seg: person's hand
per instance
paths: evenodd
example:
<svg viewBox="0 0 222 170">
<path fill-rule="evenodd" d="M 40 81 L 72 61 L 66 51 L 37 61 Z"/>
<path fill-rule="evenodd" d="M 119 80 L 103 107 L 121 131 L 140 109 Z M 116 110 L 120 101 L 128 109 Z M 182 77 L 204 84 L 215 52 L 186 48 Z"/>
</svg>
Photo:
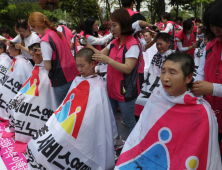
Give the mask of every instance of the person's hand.
<svg viewBox="0 0 222 170">
<path fill-rule="evenodd" d="M 37 48 L 35 47 L 33 48 L 37 50 L 33 53 L 40 55 L 42 55 L 41 48 Z"/>
<path fill-rule="evenodd" d="M 212 94 L 213 92 L 213 83 L 212 83 L 205 81 L 197 81 L 193 83 L 192 86 L 191 91 L 197 96 Z"/>
<path fill-rule="evenodd" d="M 203 38 L 201 37 L 200 36 L 199 40 L 203 41 Z"/>
<path fill-rule="evenodd" d="M 158 34 L 159 33 L 154 32 L 154 39 L 156 42 L 156 38 Z"/>
<path fill-rule="evenodd" d="M 94 54 L 92 57 L 93 60 L 104 63 L 109 63 L 111 59 L 107 56 L 102 54 Z"/>
<path fill-rule="evenodd" d="M 197 48 L 198 46 L 198 42 L 197 42 L 193 44 L 192 47 L 193 48 Z"/>
<path fill-rule="evenodd" d="M 84 42 L 85 40 L 86 46 L 84 47 L 89 48 L 91 47 L 91 44 L 89 44 L 86 38 L 85 37 L 85 36 L 80 37 L 83 38 Z"/>
<path fill-rule="evenodd" d="M 15 48 L 18 49 L 23 49 L 24 45 L 23 47 L 21 44 L 15 44 Z"/>
</svg>

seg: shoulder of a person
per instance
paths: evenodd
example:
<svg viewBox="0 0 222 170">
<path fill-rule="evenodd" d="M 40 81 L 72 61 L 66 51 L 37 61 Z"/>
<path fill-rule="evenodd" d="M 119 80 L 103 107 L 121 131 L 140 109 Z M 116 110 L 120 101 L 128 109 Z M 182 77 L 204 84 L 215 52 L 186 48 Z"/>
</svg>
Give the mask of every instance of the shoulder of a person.
<svg viewBox="0 0 222 170">
<path fill-rule="evenodd" d="M 219 38 L 216 38 L 211 41 L 207 43 L 206 50 L 207 50 L 212 47 L 216 44 L 222 43 L 217 39 Z M 222 48 L 221 46 L 220 48 Z"/>
<path fill-rule="evenodd" d="M 138 42 L 134 36 L 130 36 L 128 42 L 127 40 L 126 46 L 129 47 L 130 46 L 131 47 L 133 45 L 138 45 Z"/>
</svg>

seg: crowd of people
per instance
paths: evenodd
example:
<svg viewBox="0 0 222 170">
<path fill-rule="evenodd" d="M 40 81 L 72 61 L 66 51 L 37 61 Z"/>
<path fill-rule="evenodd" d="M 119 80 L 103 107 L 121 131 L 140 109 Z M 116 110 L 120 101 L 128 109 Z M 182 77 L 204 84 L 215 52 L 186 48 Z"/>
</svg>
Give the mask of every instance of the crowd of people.
<svg viewBox="0 0 222 170">
<path fill-rule="evenodd" d="M 95 18 L 89 17 L 72 31 L 60 22 L 57 26 L 43 14 L 39 12 L 32 12 L 27 20 L 19 20 L 14 27 L 18 35 L 14 39 L 10 35 L 9 27 L 1 28 L 0 46 L 0 127 L 5 127 L 1 138 L 15 138 L 15 143 L 13 151 L 24 153 L 27 159 L 28 169 L 54 169 L 105 170 L 153 169 L 222 170 L 221 158 L 222 148 L 222 105 L 220 105 L 222 94 L 222 23 L 221 0 L 214 0 L 205 10 L 202 21 L 198 18 L 191 18 L 184 20 L 180 16 L 172 21 L 171 15 L 165 11 L 155 24 L 148 23 L 143 15 L 133 10 L 135 0 L 122 0 L 122 8 L 115 10 L 110 16 L 110 21 L 100 25 Z M 128 128 L 128 137 L 125 142 L 120 135 L 114 114 L 119 110 L 123 118 L 122 122 Z M 120 150 L 121 154 L 117 155 Z"/>
</svg>

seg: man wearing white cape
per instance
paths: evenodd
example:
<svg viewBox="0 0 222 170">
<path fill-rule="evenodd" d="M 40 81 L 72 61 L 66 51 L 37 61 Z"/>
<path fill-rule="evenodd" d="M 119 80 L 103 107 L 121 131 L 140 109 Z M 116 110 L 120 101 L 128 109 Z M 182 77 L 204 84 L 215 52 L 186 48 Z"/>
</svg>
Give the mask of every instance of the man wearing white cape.
<svg viewBox="0 0 222 170">
<path fill-rule="evenodd" d="M 210 104 L 202 98 L 194 96 L 188 89 L 188 85 L 192 79 L 194 68 L 194 62 L 191 56 L 185 53 L 175 53 L 168 56 L 161 70 L 161 80 L 163 87 L 158 89 L 151 95 L 146 104 L 138 122 L 128 138 L 125 144 L 115 168 L 115 170 L 151 169 L 164 170 L 222 170 L 220 153 L 218 143 L 218 127 L 215 116 L 211 109 Z"/>
<path fill-rule="evenodd" d="M 107 170 L 113 169 L 115 165 L 113 138 L 117 136 L 117 129 L 115 120 L 106 90 L 102 78 L 95 74 L 95 61 L 92 61 L 92 56 L 94 53 L 91 49 L 85 48 L 77 52 L 76 59 L 77 67 L 82 76 L 75 78 L 64 101 L 47 122 L 34 136 L 32 140 L 28 143 L 27 152 L 27 157 L 28 167 L 30 170 L 35 169 L 46 169 L 53 170 L 62 169 Z M 85 61 L 84 56 L 81 55 L 87 55 L 90 59 Z"/>
<path fill-rule="evenodd" d="M 12 61 L 5 75 L 0 81 L 0 116 L 1 124 L 6 127 L 8 126 L 8 122 L 9 116 L 7 112 L 7 107 L 10 103 L 10 102 L 18 92 L 22 86 L 31 74 L 33 67 L 31 63 L 27 60 L 25 59 L 23 55 L 20 55 L 21 50 L 15 48 L 15 44 L 11 44 L 9 48 L 9 52 L 11 57 L 13 57 Z"/>
<path fill-rule="evenodd" d="M 153 57 L 150 65 L 148 71 L 146 68 L 144 71 L 144 77 L 146 77 L 142 85 L 139 96 L 137 98 L 135 106 L 135 115 L 140 116 L 141 113 L 147 101 L 147 100 L 155 89 L 160 87 L 161 86 L 160 79 L 160 74 L 162 65 L 165 60 L 165 58 L 173 52 L 175 52 L 170 49 L 169 50 L 170 42 L 170 35 L 167 33 L 159 33 L 156 38 L 156 47 L 158 51 Z"/>
<path fill-rule="evenodd" d="M 51 83 L 48 75 L 48 71 L 45 70 L 43 60 L 42 55 L 34 53 L 33 50 L 35 48 L 40 48 L 40 43 L 36 43 L 29 46 L 29 51 L 32 58 L 35 63 L 35 66 L 29 79 L 25 82 L 23 86 L 18 93 L 13 99 L 10 105 L 8 105 L 9 121 L 9 127 L 4 130 L 2 137 L 10 137 L 15 136 L 15 143 L 13 151 L 18 152 L 26 152 L 27 144 L 38 130 L 43 126 L 53 113 L 58 107 L 55 96 L 53 88 L 51 87 Z"/>
</svg>

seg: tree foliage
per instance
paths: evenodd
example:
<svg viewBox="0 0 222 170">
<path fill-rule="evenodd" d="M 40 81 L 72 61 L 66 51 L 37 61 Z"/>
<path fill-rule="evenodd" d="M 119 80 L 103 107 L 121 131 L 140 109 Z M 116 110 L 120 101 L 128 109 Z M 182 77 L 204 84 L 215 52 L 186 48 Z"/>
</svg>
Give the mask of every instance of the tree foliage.
<svg viewBox="0 0 222 170">
<path fill-rule="evenodd" d="M 56 23 L 59 19 L 59 16 L 47 10 L 42 9 L 40 5 L 38 3 L 22 2 L 24 3 L 12 4 L 8 4 L 5 8 L 0 11 L 0 25 L 2 26 L 6 26 L 10 28 L 11 35 L 13 36 L 17 35 L 16 34 L 14 30 L 15 25 L 18 20 L 23 19 L 28 20 L 29 15 L 33 12 L 36 11 L 41 12 L 46 15 L 48 19 L 53 19 Z"/>
<path fill-rule="evenodd" d="M 66 10 L 68 12 L 75 23 L 78 24 L 80 23 L 80 8 L 79 3 L 80 5 L 80 0 L 60 0 L 61 8 L 63 11 Z M 94 17 L 98 19 L 98 7 L 97 0 L 82 0 L 83 16 L 84 19 L 88 17 Z"/>
</svg>

